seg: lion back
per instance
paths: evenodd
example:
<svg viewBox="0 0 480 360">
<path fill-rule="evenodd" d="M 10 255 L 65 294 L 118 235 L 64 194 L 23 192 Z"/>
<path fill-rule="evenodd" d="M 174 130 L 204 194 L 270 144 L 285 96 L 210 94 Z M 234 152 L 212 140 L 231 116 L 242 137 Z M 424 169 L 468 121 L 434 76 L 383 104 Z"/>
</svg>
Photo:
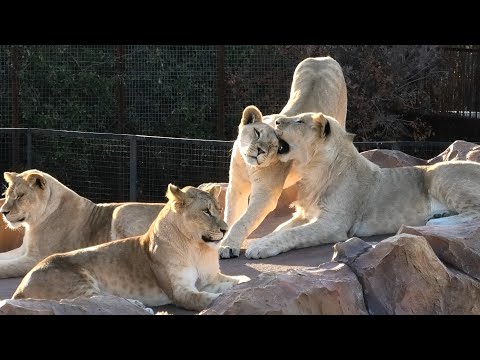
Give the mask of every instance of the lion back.
<svg viewBox="0 0 480 360">
<path fill-rule="evenodd" d="M 339 63 L 331 57 L 324 57 L 308 58 L 299 63 L 295 70 L 292 83 L 289 100 L 281 112 L 282 115 L 291 116 L 308 112 L 320 112 L 333 117 L 345 128 L 345 124 L 347 109 L 347 89 L 345 80 L 342 69 Z"/>
</svg>

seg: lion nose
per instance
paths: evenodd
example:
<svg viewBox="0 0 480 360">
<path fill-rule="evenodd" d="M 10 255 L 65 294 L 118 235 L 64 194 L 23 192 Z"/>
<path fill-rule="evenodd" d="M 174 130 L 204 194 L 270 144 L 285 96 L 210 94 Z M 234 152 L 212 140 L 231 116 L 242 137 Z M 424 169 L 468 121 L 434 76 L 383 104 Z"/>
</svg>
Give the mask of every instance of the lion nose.
<svg viewBox="0 0 480 360">
<path fill-rule="evenodd" d="M 8 215 L 10 211 L 2 211 L 2 213 L 4 216 Z"/>
<path fill-rule="evenodd" d="M 267 152 L 263 150 L 264 149 L 258 148 L 258 152 L 257 155 L 261 155 L 262 154 Z"/>
<path fill-rule="evenodd" d="M 227 231 L 227 229 L 225 229 L 221 228 L 220 230 L 225 236 L 225 234 Z"/>
<path fill-rule="evenodd" d="M 275 122 L 276 126 L 277 126 L 281 125 L 281 121 L 280 120 L 276 120 Z"/>
</svg>

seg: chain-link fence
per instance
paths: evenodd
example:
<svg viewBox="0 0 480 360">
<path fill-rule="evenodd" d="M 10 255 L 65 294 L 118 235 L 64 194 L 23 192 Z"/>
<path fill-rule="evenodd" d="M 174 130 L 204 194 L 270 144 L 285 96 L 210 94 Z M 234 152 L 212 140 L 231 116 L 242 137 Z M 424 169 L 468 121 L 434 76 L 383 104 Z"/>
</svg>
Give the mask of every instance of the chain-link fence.
<svg viewBox="0 0 480 360">
<path fill-rule="evenodd" d="M 179 186 L 196 185 L 207 182 L 228 182 L 228 171 L 233 142 L 229 141 L 183 139 L 160 137 L 76 132 L 41 129 L 0 129 L 0 171 L 21 171 L 34 168 L 47 172 L 80 194 L 96 202 L 129 201 L 143 201 L 150 202 L 165 201 L 164 195 L 169 182 Z M 428 159 L 437 155 L 447 148 L 451 143 L 427 142 L 366 142 L 355 144 L 359 151 L 375 149 L 388 149 L 399 150 L 419 158 Z"/>
<path fill-rule="evenodd" d="M 233 46 L 189 45 L 1 45 L 0 50 L 0 127 L 22 127 L 196 138 L 233 140 L 237 134 L 237 128 L 243 108 L 254 103 L 266 114 L 280 111 L 288 100 L 293 71 L 299 62 L 309 56 L 333 56 L 342 65 L 347 83 L 349 98 L 347 128 L 358 135 L 359 140 L 388 140 L 424 139 L 436 132 L 421 125 L 416 112 L 455 111 L 459 114 L 474 117 L 480 110 L 480 92 L 477 86 L 480 61 L 478 47 L 449 48 L 441 50 L 427 46 L 375 46 L 311 45 L 307 46 L 269 45 L 237 45 Z M 414 116 L 405 117 L 401 114 L 407 110 L 415 110 Z"/>
<path fill-rule="evenodd" d="M 169 182 L 179 186 L 196 185 L 207 182 L 228 182 L 228 171 L 233 142 L 227 141 L 183 139 L 134 135 L 110 134 L 41 129 L 22 129 L 2 128 L 0 132 L 0 171 L 22 171 L 33 168 L 47 172 L 83 196 L 97 202 L 126 201 L 143 201 L 148 202 L 165 201 L 164 196 Z"/>
</svg>

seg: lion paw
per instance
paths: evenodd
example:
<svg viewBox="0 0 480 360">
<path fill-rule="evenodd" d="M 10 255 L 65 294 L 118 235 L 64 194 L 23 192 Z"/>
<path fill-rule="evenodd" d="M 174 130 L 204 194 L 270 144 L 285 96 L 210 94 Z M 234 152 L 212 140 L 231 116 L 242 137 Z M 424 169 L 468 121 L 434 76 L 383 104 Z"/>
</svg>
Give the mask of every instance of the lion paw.
<svg viewBox="0 0 480 360">
<path fill-rule="evenodd" d="M 134 305 L 139 307 L 141 308 L 150 314 L 154 315 L 155 314 L 153 310 L 153 309 L 146 307 L 143 303 L 138 300 L 132 299 L 125 299 Z"/>
<path fill-rule="evenodd" d="M 219 249 L 219 255 L 221 259 L 223 259 L 234 258 L 239 257 L 240 251 L 240 249 L 238 248 L 233 248 L 229 246 L 220 246 Z"/>
<path fill-rule="evenodd" d="M 250 281 L 251 279 L 247 276 L 243 275 L 239 275 L 237 276 L 233 276 L 233 278 L 234 278 L 238 281 L 237 284 L 238 284 Z"/>
<path fill-rule="evenodd" d="M 247 258 L 251 259 L 255 259 L 266 258 L 277 255 L 279 252 L 275 249 L 271 247 L 265 247 L 261 245 L 256 246 L 253 244 L 247 249 L 245 254 Z"/>
<path fill-rule="evenodd" d="M 133 299 L 125 299 L 134 305 L 144 309 L 145 307 L 145 305 L 141 302 L 137 300 Z"/>
</svg>

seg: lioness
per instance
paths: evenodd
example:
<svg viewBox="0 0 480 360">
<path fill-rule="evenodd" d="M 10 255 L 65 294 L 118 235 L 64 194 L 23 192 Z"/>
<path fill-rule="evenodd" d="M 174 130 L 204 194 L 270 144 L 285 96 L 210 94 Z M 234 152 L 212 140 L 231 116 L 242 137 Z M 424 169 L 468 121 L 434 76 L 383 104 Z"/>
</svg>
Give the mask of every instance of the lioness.
<svg viewBox="0 0 480 360">
<path fill-rule="evenodd" d="M 25 227 L 25 233 L 22 244 L 19 248 L 0 254 L 0 278 L 23 276 L 37 263 L 49 255 L 60 252 L 64 252 L 127 237 L 145 233 L 164 205 L 160 203 L 155 204 L 139 203 L 121 203 L 97 204 L 79 195 L 48 174 L 37 170 L 28 170 L 19 174 L 12 172 L 5 172 L 4 177 L 9 185 L 5 193 L 5 201 L 0 210 L 7 224 L 12 228 Z"/>
<path fill-rule="evenodd" d="M 239 127 L 239 135 L 234 143 L 229 170 L 229 182 L 226 195 L 225 220 L 231 228 L 220 247 L 220 257 L 225 258 L 238 257 L 243 242 L 262 222 L 269 213 L 275 209 L 282 190 L 295 184 L 300 178 L 298 172 L 292 163 L 283 163 L 278 160 L 277 152 L 282 152 L 287 148 L 280 146 L 274 131 L 275 119 L 282 116 L 290 116 L 307 112 L 322 112 L 335 117 L 344 128 L 347 110 L 347 89 L 341 66 L 332 57 L 319 57 L 317 58 L 308 58 L 299 63 L 294 72 L 289 101 L 280 113 L 264 116 L 255 107 L 248 107 L 244 110 Z"/>
<path fill-rule="evenodd" d="M 245 276 L 226 276 L 219 271 L 218 244 L 229 227 L 221 218 L 217 199 L 220 190 L 219 186 L 212 188 L 207 192 L 188 186 L 182 189 L 170 184 L 167 193 L 169 201 L 159 214 L 146 234 L 73 251 L 63 254 L 54 254 L 45 259 L 37 265 L 26 275 L 13 295 L 13 299 L 24 298 L 59 299 L 108 294 L 138 300 L 148 306 L 158 306 L 170 303 L 192 310 L 202 310 L 221 293 L 238 283 L 250 280 Z"/>
<path fill-rule="evenodd" d="M 437 215 L 473 214 L 480 212 L 480 164 L 466 161 L 454 161 L 428 166 L 414 166 L 395 168 L 381 168 L 360 155 L 353 144 L 353 135 L 347 133 L 335 119 L 320 113 L 308 113 L 290 117 L 280 117 L 276 119 L 276 129 L 278 137 L 289 144 L 289 151 L 278 156 L 281 161 L 295 161 L 303 177 L 299 184 L 299 193 L 294 216 L 280 229 L 252 243 L 245 255 L 250 258 L 265 258 L 293 249 L 343 241 L 353 236 L 366 236 L 395 233 L 402 224 L 416 226 L 423 225 Z M 429 222 L 442 223 L 445 219 L 434 219 Z M 454 216 L 446 218 L 450 223 Z"/>
</svg>

